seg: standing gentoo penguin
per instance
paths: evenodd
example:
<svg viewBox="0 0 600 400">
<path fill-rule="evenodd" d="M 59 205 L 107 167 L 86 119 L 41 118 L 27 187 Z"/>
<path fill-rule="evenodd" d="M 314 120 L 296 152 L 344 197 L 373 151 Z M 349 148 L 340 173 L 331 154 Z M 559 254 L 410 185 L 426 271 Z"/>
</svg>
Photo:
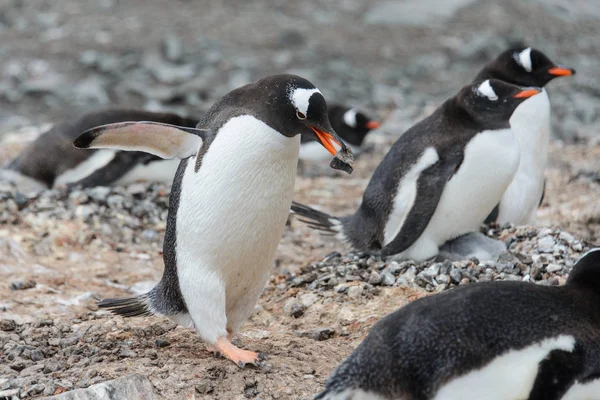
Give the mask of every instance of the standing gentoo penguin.
<svg viewBox="0 0 600 400">
<path fill-rule="evenodd" d="M 600 248 L 585 254 L 575 265 L 566 285 L 559 287 L 543 286 L 525 282 L 497 281 L 460 286 L 444 293 L 425 297 L 411 303 L 379 321 L 359 346 L 333 373 L 324 391 L 314 400 L 592 400 L 600 399 Z"/>
<path fill-rule="evenodd" d="M 372 119 L 365 114 L 355 108 L 351 108 L 340 104 L 328 104 L 328 111 L 329 119 L 333 128 L 339 136 L 352 150 L 352 152 L 355 157 L 360 154 L 362 145 L 366 136 L 370 131 L 379 127 L 381 123 Z M 313 161 L 326 160 L 327 154 L 323 152 L 319 143 L 307 137 L 302 137 L 301 142 L 300 154 L 299 159 Z"/>
<path fill-rule="evenodd" d="M 235 347 L 227 337 L 237 332 L 252 312 L 271 270 L 277 246 L 283 231 L 292 199 L 301 135 L 315 136 L 330 153 L 336 155 L 331 166 L 351 173 L 352 154 L 331 127 L 328 119 L 326 102 L 318 89 L 305 79 L 294 75 L 274 75 L 234 90 L 215 103 L 195 129 L 154 123 L 125 123 L 102 126 L 83 133 L 74 143 L 78 148 L 110 148 L 145 151 L 161 157 L 182 159 L 172 186 L 164 245 L 165 268 L 162 280 L 147 294 L 133 298 L 101 300 L 98 305 L 126 317 L 153 314 L 164 315 L 181 325 L 194 328 L 209 345 L 239 365 L 258 362 L 258 354 Z M 336 154 L 333 142 L 338 142 L 343 149 Z"/>
<path fill-rule="evenodd" d="M 544 171 L 547 164 L 551 125 L 550 120 L 551 108 L 547 93 L 544 89 L 543 92 L 530 101 L 524 103 L 516 109 L 510 120 L 511 127 L 520 144 L 521 156 L 519 168 L 513 180 L 505 192 L 498 206 L 486 219 L 486 223 L 495 222 L 502 224 L 509 222 L 517 225 L 532 224 L 536 223 L 536 211 L 542 199 L 544 190 Z M 520 47 L 507 50 L 482 69 L 474 80 L 475 83 L 490 79 L 497 79 L 517 85 L 542 87 L 557 77 L 574 75 L 576 70 L 558 66 L 540 51 L 529 47 Z"/>
<path fill-rule="evenodd" d="M 354 215 L 337 218 L 294 202 L 292 210 L 315 228 L 335 233 L 357 250 L 373 252 L 381 251 L 382 256 L 396 255 L 402 259 L 424 260 L 437 255 L 441 244 L 469 232 L 477 231 L 486 217 L 497 203 L 516 172 L 519 162 L 519 147 L 508 122 L 513 110 L 525 100 L 539 93 L 539 89 L 526 89 L 497 80 L 487 80 L 481 83 L 466 86 L 456 96 L 449 99 L 430 116 L 413 126 L 398 139 L 375 171 L 365 191 L 361 206 Z"/>
<path fill-rule="evenodd" d="M 72 142 L 82 132 L 97 126 L 126 121 L 150 121 L 195 128 L 199 120 L 181 117 L 170 113 L 159 113 L 130 109 L 109 109 L 89 113 L 71 121 L 61 123 L 55 126 L 32 143 L 7 165 L 0 176 L 14 182 L 19 188 L 21 181 L 33 180 L 40 183 L 41 187 L 50 187 L 61 185 L 79 185 L 86 187 L 129 183 L 139 179 L 148 179 L 171 183 L 178 164 L 146 153 L 138 152 L 120 152 L 112 150 L 102 150 L 88 151 L 74 148 Z"/>
</svg>

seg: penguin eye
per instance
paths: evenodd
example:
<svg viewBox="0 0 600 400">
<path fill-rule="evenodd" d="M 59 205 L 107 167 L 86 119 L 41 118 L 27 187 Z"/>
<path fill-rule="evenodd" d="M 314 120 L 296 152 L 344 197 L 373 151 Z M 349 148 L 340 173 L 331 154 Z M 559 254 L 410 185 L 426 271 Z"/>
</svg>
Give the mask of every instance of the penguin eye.
<svg viewBox="0 0 600 400">
<path fill-rule="evenodd" d="M 296 114 L 297 118 L 301 120 L 305 120 L 307 117 L 306 115 L 298 110 L 296 110 Z"/>
</svg>

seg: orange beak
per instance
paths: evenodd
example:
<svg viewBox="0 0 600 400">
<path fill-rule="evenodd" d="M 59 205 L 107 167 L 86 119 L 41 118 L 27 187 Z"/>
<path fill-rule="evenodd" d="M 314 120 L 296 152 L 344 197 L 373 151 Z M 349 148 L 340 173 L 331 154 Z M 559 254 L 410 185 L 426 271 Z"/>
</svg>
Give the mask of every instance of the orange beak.
<svg viewBox="0 0 600 400">
<path fill-rule="evenodd" d="M 556 67 L 552 68 L 551 67 L 548 71 L 549 74 L 556 76 L 570 76 L 574 74 L 574 70 L 566 68 Z"/>
<path fill-rule="evenodd" d="M 321 131 L 311 126 L 310 127 L 316 134 L 318 138 L 324 147 L 333 155 L 334 155 L 338 152 L 337 151 L 332 142 L 334 142 L 340 146 L 341 147 L 342 147 L 341 143 L 333 136 L 330 134 L 323 131 Z"/>
<path fill-rule="evenodd" d="M 526 89 L 514 95 L 514 98 L 528 98 L 540 93 L 540 90 L 534 89 Z"/>
<path fill-rule="evenodd" d="M 378 128 L 381 126 L 381 123 L 377 121 L 369 121 L 365 126 L 366 128 L 370 130 Z"/>
</svg>

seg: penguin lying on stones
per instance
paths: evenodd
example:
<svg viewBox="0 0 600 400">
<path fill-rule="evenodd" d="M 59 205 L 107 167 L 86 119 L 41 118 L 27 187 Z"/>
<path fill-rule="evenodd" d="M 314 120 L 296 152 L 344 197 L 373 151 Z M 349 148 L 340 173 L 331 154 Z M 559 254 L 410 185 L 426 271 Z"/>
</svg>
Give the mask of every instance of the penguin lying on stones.
<svg viewBox="0 0 600 400">
<path fill-rule="evenodd" d="M 574 267 L 566 284 L 561 287 L 543 286 L 525 282 L 503 281 L 480 283 L 457 287 L 441 294 L 424 297 L 409 304 L 379 321 L 359 346 L 332 374 L 323 392 L 315 400 L 545 400 L 591 400 L 600 398 L 600 249 L 594 249 L 581 257 Z"/>
<path fill-rule="evenodd" d="M 169 113 L 159 113 L 130 109 L 109 109 L 86 114 L 74 120 L 57 125 L 42 135 L 25 149 L 1 171 L 0 178 L 14 182 L 18 188 L 31 180 L 40 184 L 38 190 L 64 185 L 88 187 L 130 183 L 137 180 L 150 180 L 171 183 L 178 164 L 172 161 L 165 161 L 158 157 L 143 152 L 125 152 L 110 150 L 86 151 L 73 147 L 72 142 L 82 132 L 100 125 L 128 121 L 152 121 L 188 127 L 195 127 L 199 121 Z"/>
<path fill-rule="evenodd" d="M 328 109 L 329 119 L 333 128 L 346 144 L 350 146 L 355 157 L 360 154 L 365 137 L 371 130 L 376 129 L 381 125 L 378 121 L 372 119 L 365 114 L 355 108 L 351 108 L 340 104 L 329 104 Z M 323 152 L 319 143 L 306 137 L 302 137 L 300 152 L 300 159 L 310 161 L 326 160 L 327 154 Z"/>
<path fill-rule="evenodd" d="M 101 300 L 98 305 L 126 317 L 145 315 L 165 315 L 182 326 L 195 328 L 207 344 L 240 366 L 259 363 L 259 354 L 239 349 L 229 340 L 250 316 L 270 273 L 278 243 L 282 235 L 292 198 L 300 145 L 300 136 L 316 137 L 334 157 L 332 167 L 352 172 L 352 154 L 332 128 L 328 119 L 326 102 L 319 90 L 307 80 L 294 75 L 274 75 L 234 90 L 215 103 L 195 129 L 150 122 L 129 122 L 101 126 L 84 133 L 73 142 L 77 148 L 108 148 L 149 152 L 160 157 L 181 159 L 172 187 L 164 245 L 165 270 L 161 281 L 147 294 L 133 298 Z M 342 147 L 337 154 L 333 142 Z"/>
<path fill-rule="evenodd" d="M 436 256 L 440 246 L 449 240 L 477 230 L 499 200 L 516 173 L 519 163 L 519 145 L 509 125 L 509 119 L 518 105 L 541 92 L 539 88 L 523 88 L 497 80 L 487 80 L 466 86 L 456 96 L 449 99 L 430 116 L 413 126 L 397 140 L 374 173 L 364 193 L 362 204 L 355 214 L 344 217 L 335 217 L 298 203 L 292 204 L 292 211 L 312 227 L 335 234 L 355 249 L 403 259 L 423 260 Z"/>
<path fill-rule="evenodd" d="M 544 89 L 541 94 L 517 107 L 510 120 L 511 127 L 520 144 L 521 152 L 520 164 L 517 172 L 498 205 L 486 219 L 486 223 L 495 222 L 502 224 L 510 222 L 516 225 L 536 224 L 536 211 L 542 200 L 545 186 L 544 171 L 547 164 L 551 122 L 551 108 L 547 93 Z M 490 79 L 497 79 L 517 85 L 543 87 L 555 78 L 575 75 L 575 69 L 558 66 L 539 50 L 529 47 L 520 47 L 507 50 L 482 69 L 474 80 L 475 83 Z"/>
</svg>

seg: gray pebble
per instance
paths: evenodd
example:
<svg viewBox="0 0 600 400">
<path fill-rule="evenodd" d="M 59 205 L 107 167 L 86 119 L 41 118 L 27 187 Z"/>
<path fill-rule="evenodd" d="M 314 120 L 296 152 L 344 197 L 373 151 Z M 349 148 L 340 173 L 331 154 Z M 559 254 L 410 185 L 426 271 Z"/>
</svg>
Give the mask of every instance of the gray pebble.
<svg viewBox="0 0 600 400">
<path fill-rule="evenodd" d="M 382 278 L 381 284 L 384 286 L 393 286 L 396 280 L 395 276 L 392 273 L 388 271 L 383 273 Z"/>
<path fill-rule="evenodd" d="M 368 283 L 372 285 L 380 285 L 383 279 L 382 275 L 375 271 L 371 271 L 371 272 L 368 279 Z"/>
</svg>

